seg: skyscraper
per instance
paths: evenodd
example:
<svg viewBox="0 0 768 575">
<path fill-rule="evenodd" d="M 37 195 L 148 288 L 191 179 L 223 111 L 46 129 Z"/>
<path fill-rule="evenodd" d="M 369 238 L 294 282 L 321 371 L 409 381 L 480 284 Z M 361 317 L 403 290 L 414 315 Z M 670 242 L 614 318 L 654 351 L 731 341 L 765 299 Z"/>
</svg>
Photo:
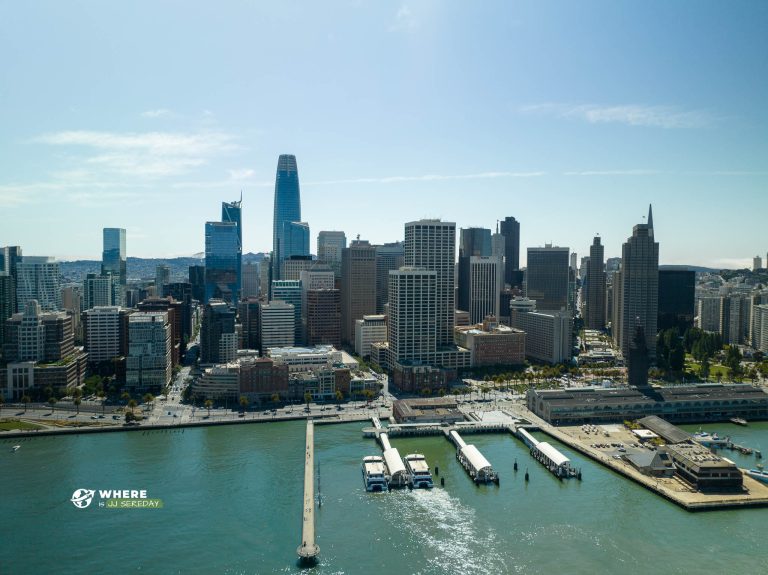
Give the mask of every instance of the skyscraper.
<svg viewBox="0 0 768 575">
<path fill-rule="evenodd" d="M 162 296 L 163 292 L 163 286 L 170 283 L 171 274 L 170 276 L 170 267 L 166 264 L 160 264 L 156 266 L 156 276 L 155 280 L 156 294 L 158 296 Z"/>
<path fill-rule="evenodd" d="M 342 303 L 342 339 L 345 343 L 354 344 L 356 320 L 362 319 L 364 315 L 374 314 L 376 310 L 376 248 L 367 241 L 356 240 L 351 243 L 350 247 L 344 249 L 342 253 L 342 287 L 341 291 Z"/>
<path fill-rule="evenodd" d="M 405 241 L 404 252 L 405 267 L 419 267 L 436 272 L 436 296 L 437 314 L 436 335 L 438 347 L 453 346 L 453 334 L 455 307 L 455 266 L 456 226 L 454 222 L 445 222 L 438 220 L 421 220 L 405 224 Z"/>
<path fill-rule="evenodd" d="M 241 299 L 244 300 L 250 297 L 258 297 L 260 292 L 260 265 L 255 262 L 249 262 L 242 265 Z"/>
<path fill-rule="evenodd" d="M 232 360 L 237 347 L 235 325 L 236 312 L 225 301 L 213 299 L 204 306 L 201 333 L 201 363 L 220 363 Z"/>
<path fill-rule="evenodd" d="M 384 314 L 384 307 L 388 300 L 389 272 L 398 269 L 404 265 L 404 246 L 402 242 L 394 242 L 376 246 L 376 314 Z"/>
<path fill-rule="evenodd" d="M 205 298 L 206 302 L 213 298 L 222 299 L 233 305 L 237 305 L 238 292 L 237 275 L 240 258 L 240 242 L 238 236 L 238 225 L 233 222 L 207 222 L 205 228 Z"/>
<path fill-rule="evenodd" d="M 11 278 L 10 285 L 10 296 L 12 301 L 11 306 L 11 313 L 24 311 L 17 307 L 16 288 L 18 281 L 17 264 L 21 261 L 22 255 L 22 250 L 20 246 L 7 246 L 0 248 L 0 270 L 8 274 Z"/>
<path fill-rule="evenodd" d="M 202 265 L 189 266 L 189 270 L 188 274 L 189 282 L 192 287 L 192 298 L 201 303 L 205 301 L 205 267 Z"/>
<path fill-rule="evenodd" d="M 273 280 L 281 279 L 280 273 L 282 260 L 285 256 L 284 237 L 284 223 L 301 222 L 300 191 L 296 159 L 294 155 L 283 154 L 279 156 L 276 177 L 274 203 L 273 230 Z"/>
<path fill-rule="evenodd" d="M 235 223 L 237 227 L 238 246 L 237 251 L 238 255 L 236 265 L 236 273 L 237 297 L 240 297 L 240 293 L 242 284 L 242 272 L 241 268 L 242 264 L 242 219 L 241 217 L 242 211 L 241 207 L 242 203 L 242 195 L 240 201 L 222 202 L 222 212 L 221 221 Z"/>
<path fill-rule="evenodd" d="M 585 323 L 585 328 L 596 330 L 604 330 L 606 323 L 605 313 L 606 311 L 606 275 L 604 269 L 604 248 L 601 244 L 600 237 L 596 236 L 590 249 L 590 255 L 587 262 L 586 279 L 587 293 Z"/>
<path fill-rule="evenodd" d="M 124 287 L 127 282 L 126 257 L 126 230 L 121 228 L 103 228 L 103 245 L 102 264 L 101 271 L 103 276 L 110 272 L 114 277 L 119 278 L 119 284 Z"/>
<path fill-rule="evenodd" d="M 630 349 L 630 344 L 638 325 L 642 327 L 650 360 L 655 359 L 658 312 L 658 267 L 659 245 L 654 238 L 652 212 L 649 206 L 648 223 L 634 225 L 632 236 L 623 244 L 622 251 L 621 270 L 614 276 L 614 315 L 612 329 L 615 344 L 627 359 Z"/>
<path fill-rule="evenodd" d="M 695 271 L 684 269 L 665 269 L 659 270 L 658 321 L 658 329 L 662 330 L 677 327 L 682 335 L 688 328 L 692 327 L 695 313 Z"/>
<path fill-rule="evenodd" d="M 470 258 L 476 256 L 491 256 L 491 230 L 482 228 L 465 228 L 460 230 L 458 270 L 458 297 L 457 308 L 464 311 L 469 311 L 471 305 L 470 296 Z M 477 319 L 472 321 L 477 324 Z"/>
<path fill-rule="evenodd" d="M 34 299 L 38 302 L 43 311 L 57 311 L 61 309 L 60 275 L 58 262 L 52 257 L 36 257 L 24 256 L 17 264 L 16 301 L 17 309 L 25 309 L 27 302 Z"/>
<path fill-rule="evenodd" d="M 470 315 L 470 322 L 474 324 L 483 323 L 486 317 L 493 316 L 496 322 L 501 314 L 500 305 L 501 290 L 503 283 L 503 267 L 500 258 L 492 256 L 470 256 L 469 265 L 468 284 L 465 289 L 468 293 L 468 306 L 466 310 Z"/>
<path fill-rule="evenodd" d="M 310 231 L 309 226 L 306 222 L 293 221 L 283 223 L 283 250 L 281 254 L 282 260 L 288 259 L 294 256 L 309 256 Z"/>
<path fill-rule="evenodd" d="M 538 311 L 559 311 L 568 309 L 569 293 L 569 248 L 552 246 L 548 244 L 543 247 L 527 248 L 527 268 L 525 276 L 526 294 L 528 298 L 536 301 Z"/>
<path fill-rule="evenodd" d="M 514 286 L 520 286 L 522 282 L 522 275 L 519 271 L 520 227 L 520 223 L 513 217 L 506 217 L 500 224 L 500 231 L 504 239 L 504 252 L 505 270 L 504 279 L 505 283 Z"/>
<path fill-rule="evenodd" d="M 334 272 L 337 279 L 341 277 L 341 269 L 342 251 L 347 245 L 345 233 L 342 231 L 320 231 L 317 240 L 317 259 L 328 264 Z"/>
</svg>

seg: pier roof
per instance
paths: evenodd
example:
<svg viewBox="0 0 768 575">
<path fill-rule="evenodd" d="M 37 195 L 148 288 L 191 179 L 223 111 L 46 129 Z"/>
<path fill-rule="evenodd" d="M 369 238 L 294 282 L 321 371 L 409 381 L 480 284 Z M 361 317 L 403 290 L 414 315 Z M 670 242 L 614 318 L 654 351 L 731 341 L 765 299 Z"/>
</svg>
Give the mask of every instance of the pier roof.
<svg viewBox="0 0 768 575">
<path fill-rule="evenodd" d="M 467 445 L 461 449 L 461 452 L 476 472 L 486 469 L 490 470 L 492 467 L 490 463 L 480 452 L 474 445 Z"/>
<path fill-rule="evenodd" d="M 668 443 L 672 444 L 685 442 L 692 439 L 692 435 L 661 418 L 657 416 L 651 415 L 638 420 L 638 423 L 663 438 Z"/>
<path fill-rule="evenodd" d="M 570 460 L 547 442 L 539 442 L 536 448 L 554 464 L 558 467 L 570 463 Z"/>
<path fill-rule="evenodd" d="M 406 471 L 405 467 L 396 448 L 390 448 L 383 452 L 384 459 L 388 469 L 390 476 L 394 477 L 397 473 L 405 473 Z"/>
</svg>

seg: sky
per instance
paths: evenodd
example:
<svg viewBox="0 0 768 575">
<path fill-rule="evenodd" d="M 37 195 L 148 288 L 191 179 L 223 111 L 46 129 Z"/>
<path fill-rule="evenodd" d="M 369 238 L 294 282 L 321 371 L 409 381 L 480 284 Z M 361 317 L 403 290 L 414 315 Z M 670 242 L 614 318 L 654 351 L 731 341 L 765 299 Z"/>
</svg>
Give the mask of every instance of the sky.
<svg viewBox="0 0 768 575">
<path fill-rule="evenodd" d="M 270 251 L 275 170 L 279 153 L 296 154 L 301 184 L 302 219 L 310 224 L 313 252 L 318 231 L 337 230 L 377 243 L 403 239 L 403 223 L 431 216 L 456 222 L 458 227 L 491 227 L 508 215 L 521 222 L 521 264 L 525 262 L 525 247 L 554 243 L 586 256 L 594 235 L 600 233 L 607 257 L 620 256 L 621 246 L 652 203 L 661 264 L 750 267 L 752 257 L 768 250 L 768 2 L 657 1 L 501 2 L 371 1 L 322 2 L 42 1 L 0 0 L 0 245 L 21 245 L 25 255 L 51 255 L 61 259 L 101 258 L 101 227 L 126 227 L 129 256 L 172 257 L 204 250 L 204 222 L 219 220 L 221 202 L 243 198 L 244 252 Z"/>
</svg>

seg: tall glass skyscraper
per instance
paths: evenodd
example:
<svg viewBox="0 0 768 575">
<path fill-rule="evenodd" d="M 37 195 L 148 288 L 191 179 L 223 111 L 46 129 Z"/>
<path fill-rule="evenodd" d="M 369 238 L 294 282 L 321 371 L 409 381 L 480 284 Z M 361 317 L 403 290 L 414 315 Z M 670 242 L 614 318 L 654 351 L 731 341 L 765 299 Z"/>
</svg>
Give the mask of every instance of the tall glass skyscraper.
<svg viewBox="0 0 768 575">
<path fill-rule="evenodd" d="M 285 222 L 283 226 L 283 240 L 284 250 L 281 255 L 283 260 L 290 258 L 292 256 L 309 256 L 310 229 L 308 224 L 304 222 L 293 221 L 291 222 Z"/>
<path fill-rule="evenodd" d="M 283 154 L 279 156 L 276 177 L 274 203 L 273 234 L 273 280 L 281 279 L 280 274 L 282 261 L 287 257 L 284 233 L 286 223 L 301 222 L 300 193 L 299 182 L 296 159 L 294 155 Z"/>
<path fill-rule="evenodd" d="M 205 231 L 205 299 L 207 303 L 212 298 L 221 299 L 234 306 L 237 302 L 238 294 L 237 273 L 240 260 L 240 241 L 238 235 L 238 225 L 233 222 L 206 222 Z"/>
<path fill-rule="evenodd" d="M 103 228 L 103 235 L 102 275 L 111 274 L 115 277 L 119 277 L 119 281 L 120 285 L 125 286 L 127 277 L 126 272 L 126 230 L 121 228 Z"/>
<path fill-rule="evenodd" d="M 513 217 L 506 217 L 500 224 L 500 232 L 504 239 L 504 257 L 505 265 L 504 282 L 512 286 L 519 285 L 522 280 L 522 275 L 519 271 L 520 227 L 520 223 Z"/>
<path fill-rule="evenodd" d="M 236 279 L 237 289 L 236 294 L 240 294 L 242 285 L 242 227 L 241 212 L 242 198 L 240 201 L 226 202 L 222 202 L 222 212 L 221 221 L 235 223 L 237 227 L 238 247 L 238 255 L 236 267 Z"/>
</svg>

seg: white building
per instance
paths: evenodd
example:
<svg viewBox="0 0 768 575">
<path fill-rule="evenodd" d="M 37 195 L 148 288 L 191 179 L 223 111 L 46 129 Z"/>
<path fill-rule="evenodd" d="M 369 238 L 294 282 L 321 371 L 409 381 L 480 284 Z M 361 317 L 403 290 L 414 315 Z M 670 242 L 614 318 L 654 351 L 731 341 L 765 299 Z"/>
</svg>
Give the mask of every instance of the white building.
<svg viewBox="0 0 768 575">
<path fill-rule="evenodd" d="M 490 256 L 470 256 L 469 298 L 470 304 L 468 311 L 470 315 L 470 324 L 482 323 L 486 317 L 491 316 L 498 318 L 500 314 L 500 296 L 503 286 L 504 270 L 501 258 Z"/>
<path fill-rule="evenodd" d="M 110 360 L 120 355 L 121 308 L 116 306 L 101 306 L 91 308 L 85 312 L 85 345 L 89 355 L 89 362 L 97 363 Z"/>
<path fill-rule="evenodd" d="M 708 332 L 720 332 L 720 321 L 721 301 L 721 297 L 701 297 L 697 303 L 697 309 L 696 326 L 701 329 Z"/>
<path fill-rule="evenodd" d="M 57 311 L 61 309 L 60 275 L 59 264 L 53 257 L 47 257 L 23 256 L 17 266 L 16 295 L 18 310 L 24 309 L 29 300 L 37 300 L 43 311 Z"/>
<path fill-rule="evenodd" d="M 83 283 L 83 307 L 85 311 L 98 306 L 117 306 L 122 305 L 121 300 L 122 289 L 119 280 L 119 276 L 114 276 L 110 274 L 104 275 L 88 274 Z"/>
<path fill-rule="evenodd" d="M 753 258 L 753 271 L 758 271 L 756 270 L 762 269 L 763 265 L 762 264 L 762 260 L 761 256 L 758 255 Z"/>
<path fill-rule="evenodd" d="M 371 344 L 378 342 L 383 342 L 387 340 L 387 327 L 385 315 L 366 315 L 361 319 L 356 320 L 355 325 L 355 351 L 359 356 L 364 357 L 370 356 Z"/>
<path fill-rule="evenodd" d="M 340 365 L 344 363 L 344 355 L 342 351 L 336 350 L 333 346 L 325 345 L 320 345 L 312 347 L 275 347 L 266 349 L 266 354 L 277 364 L 283 364 L 288 366 L 290 373 L 309 371 L 315 370 L 333 365 Z"/>
<path fill-rule="evenodd" d="M 751 344 L 753 348 L 764 353 L 768 353 L 768 304 L 764 305 L 755 305 L 752 309 L 752 339 Z"/>
<path fill-rule="evenodd" d="M 510 326 L 526 332 L 525 343 L 525 352 L 527 357 L 553 364 L 569 362 L 572 356 L 572 319 L 569 312 L 551 312 L 545 313 L 532 311 L 528 312 L 523 312 L 510 308 Z"/>
<path fill-rule="evenodd" d="M 294 305 L 278 300 L 259 305 L 259 324 L 260 350 L 264 353 L 268 348 L 277 347 L 294 346 L 295 316 Z"/>
<path fill-rule="evenodd" d="M 128 328 L 128 345 L 129 349 L 126 368 L 126 385 L 128 389 L 135 391 L 159 391 L 170 382 L 172 374 L 171 329 L 167 312 L 136 312 L 129 317 Z"/>
</svg>

